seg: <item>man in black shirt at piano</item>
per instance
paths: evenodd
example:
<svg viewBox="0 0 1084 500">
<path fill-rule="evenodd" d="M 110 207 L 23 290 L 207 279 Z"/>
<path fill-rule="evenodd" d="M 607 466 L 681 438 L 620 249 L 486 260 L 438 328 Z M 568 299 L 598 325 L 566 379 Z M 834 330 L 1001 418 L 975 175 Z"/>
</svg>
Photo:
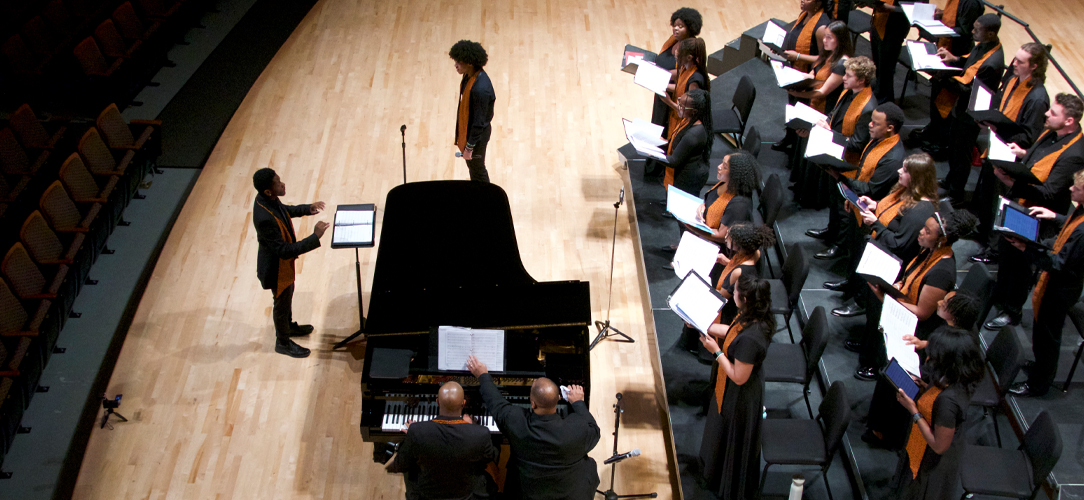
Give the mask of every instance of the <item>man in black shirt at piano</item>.
<svg viewBox="0 0 1084 500">
<path fill-rule="evenodd" d="M 463 388 L 455 381 L 445 383 L 439 390 L 437 400 L 440 414 L 432 420 L 408 424 L 407 435 L 393 461 L 387 465 L 386 471 L 406 473 L 406 500 L 467 499 L 487 499 L 496 486 L 487 478 L 486 467 L 498 459 L 499 451 L 493 444 L 488 430 L 484 426 L 472 425 L 471 416 L 462 414 L 465 401 Z"/>
<path fill-rule="evenodd" d="M 561 395 L 558 386 L 549 378 L 539 378 L 533 383 L 530 395 L 531 409 L 509 404 L 494 384 L 485 364 L 470 355 L 466 367 L 480 380 L 480 392 L 487 409 L 494 418 L 501 432 L 509 441 L 511 452 L 504 492 L 505 497 L 526 500 L 593 499 L 600 481 L 595 460 L 587 455 L 600 440 L 600 430 L 585 404 L 583 387 L 576 385 L 571 386 L 566 398 L 569 403 L 569 415 L 562 417 L 556 410 Z"/>
</svg>

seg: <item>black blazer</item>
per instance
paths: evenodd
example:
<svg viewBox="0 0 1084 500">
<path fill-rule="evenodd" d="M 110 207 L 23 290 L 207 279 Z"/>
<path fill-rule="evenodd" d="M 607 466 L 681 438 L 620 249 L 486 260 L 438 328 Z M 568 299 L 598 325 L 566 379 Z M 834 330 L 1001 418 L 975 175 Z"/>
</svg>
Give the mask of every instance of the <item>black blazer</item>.
<svg viewBox="0 0 1084 500">
<path fill-rule="evenodd" d="M 290 218 L 310 215 L 310 204 L 288 206 L 261 193 L 255 197 L 252 217 L 259 245 L 257 260 L 257 275 L 263 288 L 274 290 L 276 296 L 294 282 L 294 260 L 300 255 L 321 246 L 319 239 L 314 233 L 298 242 Z"/>
<path fill-rule="evenodd" d="M 484 70 L 479 72 L 470 92 L 468 128 L 466 141 L 468 145 L 475 145 L 489 140 L 491 133 L 491 121 L 493 117 L 493 108 L 495 100 L 495 93 L 489 77 Z M 461 94 L 465 87 L 468 77 L 464 74 L 461 84 Z"/>
<path fill-rule="evenodd" d="M 387 467 L 387 472 L 406 472 L 407 500 L 464 500 L 478 498 L 488 498 L 486 472 L 487 464 L 498 460 L 499 452 L 493 445 L 488 429 L 479 425 L 460 423 L 442 423 L 435 421 L 426 421 L 411 424 L 405 439 L 394 459 Z"/>
</svg>

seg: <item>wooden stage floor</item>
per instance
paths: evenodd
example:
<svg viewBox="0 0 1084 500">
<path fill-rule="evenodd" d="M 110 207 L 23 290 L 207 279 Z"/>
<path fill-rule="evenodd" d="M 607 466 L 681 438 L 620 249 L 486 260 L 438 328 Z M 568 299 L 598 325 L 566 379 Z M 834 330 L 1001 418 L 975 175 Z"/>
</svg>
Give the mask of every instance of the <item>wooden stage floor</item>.
<svg viewBox="0 0 1084 500">
<path fill-rule="evenodd" d="M 315 325 L 316 334 L 299 342 L 315 352 L 301 361 L 274 353 L 270 294 L 261 289 L 254 274 L 257 246 L 251 223 L 252 172 L 268 165 L 278 171 L 287 186 L 286 203 L 378 203 L 402 180 L 399 125 L 407 124 L 407 178 L 411 181 L 467 178 L 466 166 L 452 155 L 458 79 L 446 50 L 463 38 L 482 42 L 491 57 L 486 68 L 498 93 L 488 163 L 492 179 L 509 193 L 522 260 L 529 273 L 538 281 L 577 279 L 591 281 L 593 318 L 605 320 L 614 201 L 627 180 L 614 151 L 625 143 L 620 118 L 649 118 L 651 96 L 616 69 L 624 43 L 656 49 L 669 35 L 668 16 L 679 5 L 644 1 L 368 1 L 322 0 L 315 6 L 257 81 L 213 151 L 165 246 L 132 325 L 106 393 L 124 393 L 124 413 L 132 420 L 111 431 L 94 430 L 74 494 L 76 498 L 403 498 L 403 481 L 371 461 L 371 444 L 363 443 L 358 430 L 363 346 L 333 353 L 329 347 L 357 329 L 353 252 L 330 250 L 328 234 L 321 248 L 302 257 L 297 263 L 296 320 Z M 625 205 L 619 211 L 611 320 L 638 341 L 633 344 L 605 343 L 592 353 L 593 412 L 604 434 L 594 452 L 605 487 L 610 470 L 600 465 L 612 449 L 613 394 L 623 392 L 626 403 L 620 449 L 640 448 L 644 454 L 619 466 L 616 487 L 620 493 L 659 491 L 659 498 L 679 498 L 657 352 L 634 225 Z M 711 52 L 767 17 L 794 17 L 798 4 L 731 0 L 708 0 L 691 4 L 705 15 L 704 37 Z M 1058 39 L 1076 31 L 1078 23 L 1053 11 L 1073 5 L 1078 14 L 1084 1 L 1030 2 L 1006 0 L 1010 10 L 1029 20 L 1076 76 L 1082 74 L 1079 54 Z M 364 289 L 371 283 L 375 250 L 361 252 Z M 330 220 L 330 213 L 294 221 L 298 235 L 308 235 L 317 220 Z M 445 223 L 437 213 L 419 225 Z"/>
</svg>

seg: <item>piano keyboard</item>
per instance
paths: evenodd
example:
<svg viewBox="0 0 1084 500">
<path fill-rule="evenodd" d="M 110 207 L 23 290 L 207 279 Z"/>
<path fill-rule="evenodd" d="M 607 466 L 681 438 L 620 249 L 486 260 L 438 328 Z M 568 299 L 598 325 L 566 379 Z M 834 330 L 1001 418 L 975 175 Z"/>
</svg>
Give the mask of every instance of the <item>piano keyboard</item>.
<svg viewBox="0 0 1084 500">
<path fill-rule="evenodd" d="M 439 407 L 435 401 L 419 401 L 412 404 L 408 401 L 389 399 L 386 403 L 380 430 L 387 432 L 402 432 L 408 422 L 419 422 L 432 420 L 439 415 Z M 484 409 L 480 415 L 471 415 L 475 423 L 485 427 L 491 432 L 498 435 L 499 431 L 494 419 Z M 392 395 L 392 396 L 409 397 L 406 395 Z"/>
</svg>

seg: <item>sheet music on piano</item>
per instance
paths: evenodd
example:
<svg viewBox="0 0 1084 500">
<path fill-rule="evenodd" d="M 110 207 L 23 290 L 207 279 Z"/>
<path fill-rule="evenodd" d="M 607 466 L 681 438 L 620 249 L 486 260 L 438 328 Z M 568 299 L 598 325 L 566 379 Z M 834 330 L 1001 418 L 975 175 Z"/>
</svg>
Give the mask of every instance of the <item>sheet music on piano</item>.
<svg viewBox="0 0 1084 500">
<path fill-rule="evenodd" d="M 438 326 L 438 370 L 456 370 L 467 371 L 466 365 L 468 356 L 473 355 L 486 365 L 489 370 L 495 372 L 503 372 L 505 355 L 505 332 L 501 330 L 490 330 L 448 326 Z"/>
</svg>

